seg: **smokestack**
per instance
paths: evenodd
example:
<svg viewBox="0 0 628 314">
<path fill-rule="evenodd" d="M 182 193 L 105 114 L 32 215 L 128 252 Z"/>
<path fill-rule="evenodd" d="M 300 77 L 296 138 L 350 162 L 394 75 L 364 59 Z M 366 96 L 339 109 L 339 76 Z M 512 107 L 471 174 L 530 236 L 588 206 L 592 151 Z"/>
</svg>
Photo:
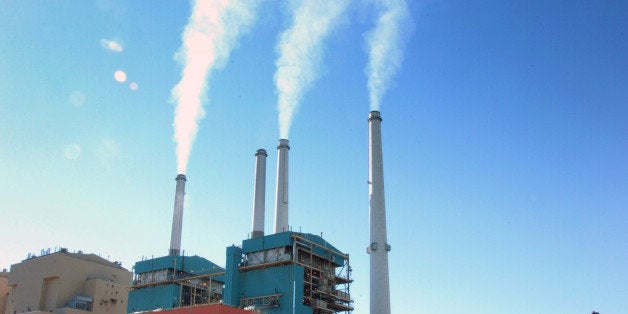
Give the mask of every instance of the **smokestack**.
<svg viewBox="0 0 628 314">
<path fill-rule="evenodd" d="M 288 191 L 288 163 L 289 141 L 286 139 L 280 139 L 278 145 L 277 173 L 276 186 L 275 220 L 275 233 L 281 233 L 279 232 L 289 231 Z"/>
<path fill-rule="evenodd" d="M 264 235 L 265 200 L 266 162 L 267 152 L 263 149 L 258 149 L 255 155 L 256 157 L 255 176 L 253 205 L 252 222 L 252 229 L 251 238 L 263 237 Z"/>
<path fill-rule="evenodd" d="M 369 125 L 369 184 L 370 206 L 369 210 L 370 230 L 370 244 L 367 251 L 370 255 L 370 313 L 385 314 L 390 314 L 390 294 L 389 287 L 388 254 L 391 246 L 387 243 L 386 220 L 384 190 L 383 165 L 381 130 L 381 121 L 380 112 L 376 111 L 371 111 L 368 119 Z"/>
<path fill-rule="evenodd" d="M 182 226 L 182 219 L 184 204 L 185 187 L 186 177 L 183 173 L 176 176 L 176 186 L 174 206 L 172 226 L 171 237 L 171 242 L 170 246 L 169 255 L 173 255 L 176 256 L 180 255 L 181 242 Z"/>
</svg>

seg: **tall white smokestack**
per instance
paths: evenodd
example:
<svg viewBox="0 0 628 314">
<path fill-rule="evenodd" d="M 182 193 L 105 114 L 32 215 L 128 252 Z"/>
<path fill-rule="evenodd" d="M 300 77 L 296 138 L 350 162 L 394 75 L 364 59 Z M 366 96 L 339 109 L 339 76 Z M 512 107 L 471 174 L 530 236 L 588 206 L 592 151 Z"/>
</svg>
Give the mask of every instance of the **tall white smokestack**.
<svg viewBox="0 0 628 314">
<path fill-rule="evenodd" d="M 263 149 L 258 149 L 255 155 L 256 157 L 255 176 L 252 221 L 252 229 L 251 238 L 263 237 L 264 235 L 265 200 L 266 170 L 266 162 L 267 152 Z"/>
<path fill-rule="evenodd" d="M 371 111 L 368 119 L 369 125 L 369 184 L 370 206 L 369 210 L 370 228 L 370 244 L 367 251 L 370 255 L 370 313 L 377 314 L 390 314 L 390 309 L 389 273 L 388 268 L 388 254 L 390 247 L 387 242 L 386 220 L 384 190 L 383 163 L 381 132 L 381 121 L 380 112 L 376 111 Z"/>
<path fill-rule="evenodd" d="M 176 178 L 176 186 L 174 206 L 172 226 L 171 237 L 171 242 L 169 251 L 169 255 L 180 255 L 181 244 L 182 224 L 182 220 L 184 204 L 185 187 L 186 177 L 184 174 L 179 174 Z"/>
<path fill-rule="evenodd" d="M 289 141 L 286 139 L 280 139 L 278 146 L 277 172 L 276 187 L 275 219 L 275 233 L 281 233 L 279 232 L 289 231 L 289 219 L 288 196 L 288 176 L 289 178 L 288 163 Z"/>
</svg>

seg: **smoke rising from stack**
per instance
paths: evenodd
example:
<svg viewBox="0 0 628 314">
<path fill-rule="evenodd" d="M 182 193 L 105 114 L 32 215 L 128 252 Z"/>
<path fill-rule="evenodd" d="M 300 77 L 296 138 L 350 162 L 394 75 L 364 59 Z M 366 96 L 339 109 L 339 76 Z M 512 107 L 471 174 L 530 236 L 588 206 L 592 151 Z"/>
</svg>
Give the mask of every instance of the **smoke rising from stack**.
<svg viewBox="0 0 628 314">
<path fill-rule="evenodd" d="M 406 26 L 410 21 L 410 16 L 407 5 L 405 0 L 378 0 L 377 3 L 380 8 L 380 14 L 374 28 L 367 34 L 366 39 L 368 47 L 369 59 L 366 70 L 368 78 L 368 84 L 370 104 L 371 110 L 379 110 L 382 97 L 389 87 L 393 77 L 400 67 L 403 60 L 402 43 L 403 45 L 402 27 Z"/>
<path fill-rule="evenodd" d="M 224 65 L 228 59 L 231 50 L 235 46 L 240 35 L 245 32 L 254 19 L 255 5 L 256 1 L 234 0 L 204 1 L 198 0 L 193 2 L 191 15 L 182 35 L 182 45 L 175 55 L 175 59 L 183 66 L 181 79 L 171 91 L 172 102 L 176 104 L 174 122 L 174 139 L 176 143 L 176 149 L 178 173 L 185 174 L 191 149 L 198 130 L 198 123 L 204 116 L 202 101 L 205 96 L 206 83 L 213 69 Z"/>
<path fill-rule="evenodd" d="M 295 1 L 291 2 L 292 25 L 281 34 L 277 48 L 279 56 L 276 62 L 277 69 L 274 77 L 278 98 L 280 138 L 288 138 L 293 115 L 303 94 L 317 78 L 317 73 L 316 69 L 321 58 L 323 41 L 329 33 L 338 17 L 342 14 L 348 3 L 346 0 L 319 0 L 315 1 Z"/>
</svg>

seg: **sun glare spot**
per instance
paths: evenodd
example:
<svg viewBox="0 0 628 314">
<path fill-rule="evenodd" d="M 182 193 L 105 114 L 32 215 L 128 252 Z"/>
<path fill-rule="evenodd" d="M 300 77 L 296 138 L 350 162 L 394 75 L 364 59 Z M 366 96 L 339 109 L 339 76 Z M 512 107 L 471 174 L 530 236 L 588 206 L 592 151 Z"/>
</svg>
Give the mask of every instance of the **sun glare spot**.
<svg viewBox="0 0 628 314">
<path fill-rule="evenodd" d="M 70 94 L 69 99 L 70 103 L 74 106 L 77 107 L 81 107 L 85 102 L 86 97 L 85 97 L 84 93 L 83 93 L 79 91 L 74 91 Z"/>
<path fill-rule="evenodd" d="M 117 70 L 114 74 L 114 79 L 119 82 L 122 83 L 126 81 L 127 76 L 125 72 L 121 70 Z"/>
<path fill-rule="evenodd" d="M 138 86 L 139 87 L 137 83 L 135 82 L 131 82 L 129 85 L 130 89 L 134 91 L 138 90 Z"/>
</svg>

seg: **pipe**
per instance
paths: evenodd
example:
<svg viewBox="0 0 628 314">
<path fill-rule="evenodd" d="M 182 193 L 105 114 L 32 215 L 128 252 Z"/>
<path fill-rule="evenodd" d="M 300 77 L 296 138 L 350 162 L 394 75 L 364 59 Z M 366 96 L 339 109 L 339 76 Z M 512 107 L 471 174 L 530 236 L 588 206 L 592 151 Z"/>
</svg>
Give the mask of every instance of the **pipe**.
<svg viewBox="0 0 628 314">
<path fill-rule="evenodd" d="M 173 255 L 176 256 L 180 255 L 181 245 L 182 224 L 182 220 L 184 204 L 185 187 L 186 177 L 183 173 L 176 176 L 176 186 L 174 206 L 170 246 L 169 255 Z"/>
<path fill-rule="evenodd" d="M 384 184 L 383 161 L 381 131 L 381 117 L 379 111 L 371 111 L 368 119 L 369 125 L 369 189 L 370 203 L 369 210 L 370 232 L 370 244 L 367 250 L 370 256 L 370 313 L 385 314 L 390 314 L 390 294 L 389 285 L 388 254 L 390 247 L 387 242 L 386 221 L 384 190 Z"/>
<path fill-rule="evenodd" d="M 288 164 L 289 141 L 286 139 L 280 139 L 278 145 L 277 173 L 276 188 L 275 217 L 275 221 L 274 232 L 277 233 L 289 231 L 289 219 L 288 196 L 288 188 L 289 180 L 288 182 L 289 173 L 288 168 L 289 162 Z"/>
<path fill-rule="evenodd" d="M 253 204 L 252 223 L 252 227 L 251 238 L 263 237 L 264 235 L 265 202 L 266 170 L 266 162 L 267 152 L 263 149 L 258 149 L 255 155 L 256 157 L 255 175 Z"/>
</svg>

